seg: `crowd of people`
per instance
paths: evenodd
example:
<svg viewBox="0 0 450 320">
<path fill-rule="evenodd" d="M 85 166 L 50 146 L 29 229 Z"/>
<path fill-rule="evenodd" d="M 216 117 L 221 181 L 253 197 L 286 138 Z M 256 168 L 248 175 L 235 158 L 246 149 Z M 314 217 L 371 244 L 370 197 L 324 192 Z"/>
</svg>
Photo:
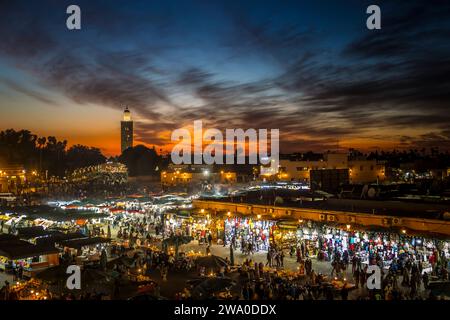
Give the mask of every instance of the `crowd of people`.
<svg viewBox="0 0 450 320">
<path fill-rule="evenodd" d="M 448 281 L 447 259 L 443 252 L 436 250 L 425 259 L 419 252 L 407 247 L 401 249 L 388 246 L 370 244 L 362 242 L 352 243 L 319 236 L 316 247 L 312 251 L 309 243 L 301 241 L 287 249 L 271 240 L 261 228 L 258 232 L 234 231 L 224 238 L 223 246 L 230 246 L 230 255 L 225 258 L 228 265 L 214 270 L 217 277 L 234 276 L 233 272 L 237 271 L 238 275 L 234 289 L 239 288 L 237 298 L 246 300 L 263 299 L 291 299 L 295 300 L 338 299 L 345 300 L 349 298 L 394 300 L 403 299 L 419 299 L 430 296 L 429 283 L 436 280 Z M 117 215 L 100 225 L 86 226 L 88 236 L 101 236 L 115 239 L 115 243 L 110 245 L 109 258 L 117 258 L 110 269 L 122 276 L 138 270 L 141 275 L 155 277 L 156 272 L 163 283 L 169 282 L 172 274 L 195 274 L 201 277 L 208 276 L 206 270 L 196 265 L 196 256 L 176 250 L 170 250 L 162 245 L 168 238 L 177 237 L 177 230 L 167 230 L 162 216 L 153 211 L 136 208 L 141 213 L 133 215 Z M 210 255 L 213 244 L 212 231 L 206 228 L 197 230 L 195 234 L 199 244 L 207 244 L 203 256 Z M 381 269 L 381 288 L 377 290 L 368 290 L 367 283 L 369 276 L 368 270 L 373 264 Z M 187 287 L 176 297 L 187 299 L 192 298 L 192 288 Z M 235 264 L 234 252 L 236 248 L 240 251 L 241 257 Z M 423 260 L 428 260 L 431 269 L 424 270 Z M 285 275 L 277 271 L 290 270 L 295 274 Z M 21 275 L 18 269 L 14 279 L 20 280 Z M 341 285 L 331 284 L 335 279 L 341 281 Z M 92 294 L 85 299 L 94 299 L 98 295 Z M 129 257 L 130 250 L 138 251 L 133 256 Z M 264 260 L 255 256 L 259 251 Z M 230 294 L 229 298 L 236 298 L 236 294 Z M 286 253 L 290 258 L 287 264 Z M 69 294 L 66 299 L 72 299 Z M 243 262 L 242 256 L 247 257 Z M 258 263 L 252 260 L 257 259 Z"/>
</svg>

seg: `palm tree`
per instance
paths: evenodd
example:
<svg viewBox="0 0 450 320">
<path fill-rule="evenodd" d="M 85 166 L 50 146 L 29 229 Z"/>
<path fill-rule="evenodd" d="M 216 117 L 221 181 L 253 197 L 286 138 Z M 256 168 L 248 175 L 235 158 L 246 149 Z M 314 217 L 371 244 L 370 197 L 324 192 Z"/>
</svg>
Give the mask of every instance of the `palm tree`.
<svg viewBox="0 0 450 320">
<path fill-rule="evenodd" d="M 44 137 L 40 137 L 42 138 L 38 138 L 37 141 L 39 148 L 40 153 L 39 168 L 39 172 L 42 172 L 42 155 L 43 147 L 45 146 L 47 139 Z"/>
</svg>

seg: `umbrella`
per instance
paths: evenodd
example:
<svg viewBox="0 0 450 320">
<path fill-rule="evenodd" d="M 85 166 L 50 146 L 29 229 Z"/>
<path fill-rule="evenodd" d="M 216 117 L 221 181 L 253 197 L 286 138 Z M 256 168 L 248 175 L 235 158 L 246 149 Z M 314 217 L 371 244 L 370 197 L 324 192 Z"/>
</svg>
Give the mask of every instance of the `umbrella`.
<svg viewBox="0 0 450 320">
<path fill-rule="evenodd" d="M 110 274 L 99 269 L 91 268 L 86 268 L 81 271 L 81 292 L 94 292 L 98 291 L 103 292 L 109 292 L 112 288 L 113 278 Z"/>
<path fill-rule="evenodd" d="M 81 273 L 81 277 L 82 287 L 85 283 L 86 286 L 97 284 L 103 284 L 111 282 L 112 276 L 108 273 L 99 269 L 91 268 L 85 268 Z"/>
<path fill-rule="evenodd" d="M 199 298 L 206 297 L 218 292 L 229 289 L 231 287 L 235 286 L 236 284 L 231 278 L 225 277 L 217 277 L 213 278 L 209 278 L 205 280 L 195 287 L 192 292 L 192 296 L 195 298 Z"/>
<path fill-rule="evenodd" d="M 128 299 L 128 300 L 133 301 L 150 301 L 161 300 L 165 300 L 167 299 L 161 296 L 152 295 L 148 294 L 140 294 L 135 296 L 134 296 Z"/>
<path fill-rule="evenodd" d="M 216 268 L 225 267 L 228 265 L 227 261 L 220 257 L 213 255 L 209 256 L 196 258 L 196 264 L 201 267 L 210 268 Z"/>
<path fill-rule="evenodd" d="M 109 285 L 113 278 L 110 274 L 99 269 L 90 268 L 86 268 L 81 271 L 81 291 L 92 291 L 98 289 L 105 289 L 109 290 Z M 66 274 L 66 266 L 60 265 L 61 266 L 52 267 L 45 270 L 37 274 L 35 278 L 43 281 L 53 285 L 57 285 L 58 291 L 64 291 L 69 290 L 66 286 L 66 282 L 68 278 L 71 274 Z"/>
<path fill-rule="evenodd" d="M 187 283 L 188 284 L 194 287 L 198 286 L 200 284 L 205 281 L 205 277 L 200 277 L 202 278 L 197 278 L 186 281 Z"/>
<path fill-rule="evenodd" d="M 69 276 L 70 275 L 66 273 L 66 266 L 61 265 L 57 266 L 48 268 L 41 272 L 35 275 L 35 278 L 43 281 L 51 283 L 55 283 L 59 281 L 66 280 Z"/>
<path fill-rule="evenodd" d="M 149 293 L 147 292 L 152 292 L 157 288 L 158 284 L 154 281 L 147 281 L 142 284 L 139 285 L 137 291 L 140 294 Z"/>
<path fill-rule="evenodd" d="M 128 256 L 122 256 L 124 257 L 120 257 L 119 262 L 120 263 L 124 265 L 129 268 L 135 267 L 135 262 L 136 262 L 134 258 L 126 257 Z"/>
<path fill-rule="evenodd" d="M 439 296 L 449 296 L 450 298 L 450 281 L 430 281 L 428 285 L 428 287 L 434 295 Z"/>
</svg>

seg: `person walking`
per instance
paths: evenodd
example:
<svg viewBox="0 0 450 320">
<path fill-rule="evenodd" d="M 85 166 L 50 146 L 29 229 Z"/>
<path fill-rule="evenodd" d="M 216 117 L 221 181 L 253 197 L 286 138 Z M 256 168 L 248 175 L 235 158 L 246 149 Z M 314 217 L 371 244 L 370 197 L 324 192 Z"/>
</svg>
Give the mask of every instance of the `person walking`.
<svg viewBox="0 0 450 320">
<path fill-rule="evenodd" d="M 211 233 L 208 233 L 208 243 L 210 247 L 212 243 L 212 238 L 213 240 Z"/>
<path fill-rule="evenodd" d="M 272 251 L 270 247 L 267 253 L 267 259 L 266 266 L 272 267 Z"/>
<path fill-rule="evenodd" d="M 422 277 L 423 282 L 424 286 L 424 289 L 427 290 L 428 288 L 429 280 L 429 276 L 427 272 L 424 272 L 423 276 Z"/>
</svg>

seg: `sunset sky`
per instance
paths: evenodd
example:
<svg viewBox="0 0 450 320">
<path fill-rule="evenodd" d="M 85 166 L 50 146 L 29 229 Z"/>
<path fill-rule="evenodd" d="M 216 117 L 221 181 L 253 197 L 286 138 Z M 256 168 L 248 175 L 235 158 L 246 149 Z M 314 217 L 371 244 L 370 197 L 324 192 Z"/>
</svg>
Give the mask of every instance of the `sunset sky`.
<svg viewBox="0 0 450 320">
<path fill-rule="evenodd" d="M 106 1 L 16 1 L 0 0 L 0 129 L 28 129 L 39 135 L 54 135 L 73 144 L 79 143 L 99 147 L 107 156 L 120 153 L 120 119 L 125 105 L 129 107 L 135 121 L 135 142 L 169 150 L 170 132 L 201 119 L 207 128 L 254 128 L 281 129 L 281 152 L 335 149 L 338 141 L 341 148 L 357 148 L 368 152 L 377 149 L 438 147 L 450 150 L 450 5 L 448 1 L 431 0 L 425 1 L 260 1 L 241 0 L 225 1 Z M 71 4 L 80 5 L 82 13 L 82 30 L 72 32 L 66 28 L 66 7 Z M 379 4 L 382 11 L 382 29 L 373 31 L 366 29 L 366 7 L 371 4 Z"/>
</svg>

